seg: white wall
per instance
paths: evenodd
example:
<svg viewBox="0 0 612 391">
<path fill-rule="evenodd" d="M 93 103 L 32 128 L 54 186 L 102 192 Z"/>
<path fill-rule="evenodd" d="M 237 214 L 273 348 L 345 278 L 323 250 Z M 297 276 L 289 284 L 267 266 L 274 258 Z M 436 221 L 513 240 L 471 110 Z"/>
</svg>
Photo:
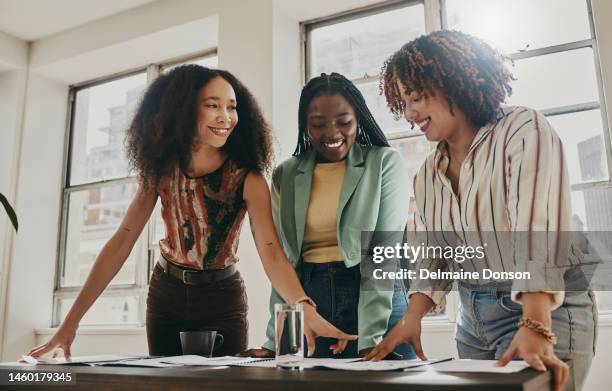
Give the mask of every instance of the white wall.
<svg viewBox="0 0 612 391">
<path fill-rule="evenodd" d="M 15 357 L 23 351 L 25 346 L 32 345 L 34 341 L 32 329 L 39 325 L 48 325 L 51 317 L 59 220 L 59 212 L 62 179 L 61 174 L 62 166 L 68 86 L 31 73 L 28 82 L 20 161 L 20 173 L 17 183 L 16 211 L 20 220 L 20 229 L 13 242 L 13 249 L 7 270 L 9 278 L 6 295 L 3 348 L 4 358 Z"/>
<path fill-rule="evenodd" d="M 28 55 L 28 44 L 14 37 L 0 32 L 0 85 L 0 191 L 15 208 L 16 195 L 15 191 L 18 172 L 18 166 L 16 162 L 19 156 L 25 95 L 26 95 Z M 12 226 L 2 210 L 0 210 L 0 258 L 0 350 L 2 346 L 2 334 L 5 310 L 5 300 L 9 276 L 8 270 L 10 254 L 15 233 Z"/>
<path fill-rule="evenodd" d="M 21 122 L 22 114 L 23 98 L 25 94 L 26 72 L 19 70 L 13 70 L 0 73 L 0 192 L 8 198 L 11 203 L 14 201 L 11 192 L 14 168 L 13 160 Z M 7 230 L 11 226 L 9 220 L 4 218 L 0 218 L 0 257 L 4 257 L 3 253 L 5 238 L 6 235 L 12 235 L 11 229 Z M 0 262 L 0 276 L 3 271 L 2 268 L 3 262 Z"/>
<path fill-rule="evenodd" d="M 0 81 L 0 192 L 8 198 L 9 202 L 14 203 L 13 187 L 12 183 L 15 179 L 14 152 L 17 146 L 18 136 L 20 132 L 26 81 L 26 69 L 28 62 L 28 44 L 10 35 L 0 32 Z M 7 219 L 1 218 L 0 223 L 0 297 L 2 297 L 2 289 L 5 284 L 1 282 L 4 275 L 4 244 L 7 236 L 12 236 L 11 230 L 6 229 L 11 225 Z"/>
<path fill-rule="evenodd" d="M 53 280 L 55 270 L 63 146 L 68 85 L 176 56 L 217 46 L 220 67 L 231 70 L 252 90 L 272 124 L 277 146 L 277 162 L 287 158 L 293 150 L 297 132 L 297 108 L 301 79 L 299 20 L 322 16 L 331 10 L 335 12 L 374 2 L 366 0 L 345 0 L 338 2 L 319 0 L 308 2 L 308 16 L 303 18 L 304 3 L 298 1 L 270 0 L 221 2 L 216 0 L 175 0 L 151 3 L 32 43 L 30 59 L 32 70 L 28 84 L 24 123 L 19 123 L 20 104 L 26 84 L 27 44 L 0 33 L 0 156 L 10 156 L 17 134 L 23 131 L 23 146 L 20 159 L 21 171 L 17 183 L 17 207 L 22 226 L 14 242 L 10 260 L 10 282 L 5 299 L 5 316 L 2 360 L 12 360 L 35 344 L 48 340 L 53 331 L 48 329 L 51 319 Z M 269 283 L 262 270 L 246 221 L 241 238 L 239 267 L 246 281 L 249 300 L 250 346 L 256 346 L 263 342 L 268 313 L 267 303 Z M 142 329 L 120 330 L 81 330 L 73 347 L 73 354 L 120 353 L 146 353 L 146 338 Z M 612 1 L 592 0 L 607 99 L 612 96 Z M 607 365 L 612 359 L 612 351 L 607 347 L 612 339 L 612 322 L 603 323 L 599 329 L 598 352 L 585 390 L 603 390 L 612 380 Z M 456 354 L 453 323 L 437 324 L 424 326 L 423 346 L 430 357 Z M 12 161 L 0 167 L 0 191 L 11 193 L 10 176 L 17 164 Z M 178 34 L 184 39 L 171 48 L 154 44 L 160 40 L 173 40 Z M 0 218 L 0 246 L 4 246 L 2 232 L 7 223 Z M 33 329 L 41 329 L 36 336 Z"/>
<path fill-rule="evenodd" d="M 28 47 L 26 43 L 10 35 L 0 31 L 0 47 L 2 48 L 2 52 L 0 56 L 0 72 L 8 71 L 18 69 L 23 69 L 27 66 L 28 60 Z"/>
</svg>

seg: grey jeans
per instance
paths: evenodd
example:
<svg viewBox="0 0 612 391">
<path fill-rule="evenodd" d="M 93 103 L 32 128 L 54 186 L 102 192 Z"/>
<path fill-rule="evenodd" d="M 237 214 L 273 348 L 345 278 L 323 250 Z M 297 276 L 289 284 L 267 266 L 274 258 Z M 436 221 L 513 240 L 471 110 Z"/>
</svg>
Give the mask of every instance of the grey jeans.
<svg viewBox="0 0 612 391">
<path fill-rule="evenodd" d="M 508 348 L 517 330 L 517 323 L 522 315 L 522 306 L 511 300 L 510 285 L 476 286 L 459 283 L 459 290 L 461 305 L 458 318 L 456 339 L 459 358 L 498 360 Z M 552 328 L 558 339 L 554 349 L 557 356 L 563 360 L 572 359 L 574 390 L 580 390 L 583 385 L 595 352 L 597 321 L 597 309 L 593 291 L 583 291 L 581 292 L 566 292 L 564 304 L 552 312 Z"/>
</svg>

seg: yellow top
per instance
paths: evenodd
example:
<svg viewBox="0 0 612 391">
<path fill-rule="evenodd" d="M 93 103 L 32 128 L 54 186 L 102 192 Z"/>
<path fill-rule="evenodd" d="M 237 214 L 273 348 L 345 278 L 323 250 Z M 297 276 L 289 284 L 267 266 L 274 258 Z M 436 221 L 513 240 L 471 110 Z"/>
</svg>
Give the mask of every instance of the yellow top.
<svg viewBox="0 0 612 391">
<path fill-rule="evenodd" d="M 304 262 L 321 263 L 342 260 L 337 241 L 337 224 L 339 200 L 346 169 L 346 160 L 332 163 L 319 163 L 314 167 L 309 203 L 306 217 L 302 252 Z"/>
</svg>

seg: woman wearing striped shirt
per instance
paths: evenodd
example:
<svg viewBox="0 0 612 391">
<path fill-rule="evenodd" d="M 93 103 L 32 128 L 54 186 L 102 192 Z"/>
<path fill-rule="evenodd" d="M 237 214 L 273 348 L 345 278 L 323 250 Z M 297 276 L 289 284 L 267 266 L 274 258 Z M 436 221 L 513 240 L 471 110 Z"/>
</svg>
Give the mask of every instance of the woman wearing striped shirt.
<svg viewBox="0 0 612 391">
<path fill-rule="evenodd" d="M 537 370 L 553 370 L 556 389 L 560 390 L 568 377 L 569 367 L 561 360 L 573 359 L 575 386 L 580 389 L 594 354 L 594 334 L 597 313 L 592 291 L 564 292 L 563 283 L 575 277 L 577 272 L 568 259 L 567 244 L 559 235 L 571 231 L 571 211 L 569 181 L 561 140 L 544 117 L 532 109 L 521 107 L 508 107 L 500 105 L 512 91 L 509 83 L 513 79 L 499 54 L 479 39 L 457 31 L 438 31 L 409 42 L 386 61 L 382 71 L 381 88 L 393 113 L 420 127 L 427 139 L 438 143 L 414 178 L 416 205 L 415 228 L 440 241 L 447 241 L 449 234 L 456 236 L 458 242 L 472 246 L 485 245 L 485 258 L 461 263 L 445 260 L 421 260 L 416 268 L 439 271 L 460 270 L 527 271 L 531 276 L 531 280 L 457 280 L 462 307 L 457 322 L 457 349 L 462 358 L 497 359 L 502 366 L 514 358 L 522 358 Z M 421 319 L 428 312 L 442 309 L 453 281 L 448 279 L 423 279 L 411 284 L 410 306 L 403 319 L 367 358 L 380 359 L 397 344 L 403 342 L 411 343 L 420 357 L 424 358 L 420 340 Z"/>
</svg>

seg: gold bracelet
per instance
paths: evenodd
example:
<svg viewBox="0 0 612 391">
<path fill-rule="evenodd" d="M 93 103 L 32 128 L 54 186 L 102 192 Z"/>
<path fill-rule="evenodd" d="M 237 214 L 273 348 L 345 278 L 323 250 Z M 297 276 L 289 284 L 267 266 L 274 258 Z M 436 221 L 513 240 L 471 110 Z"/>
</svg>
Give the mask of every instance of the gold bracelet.
<svg viewBox="0 0 612 391">
<path fill-rule="evenodd" d="M 557 338 L 550 328 L 545 326 L 542 322 L 537 321 L 530 318 L 522 317 L 518 323 L 518 327 L 525 327 L 537 333 L 543 337 L 554 346 L 557 342 Z"/>
<path fill-rule="evenodd" d="M 295 301 L 294 304 L 304 303 L 308 303 L 309 304 L 314 308 L 316 309 L 317 307 L 316 303 L 309 297 L 307 296 L 303 296 Z"/>
</svg>

